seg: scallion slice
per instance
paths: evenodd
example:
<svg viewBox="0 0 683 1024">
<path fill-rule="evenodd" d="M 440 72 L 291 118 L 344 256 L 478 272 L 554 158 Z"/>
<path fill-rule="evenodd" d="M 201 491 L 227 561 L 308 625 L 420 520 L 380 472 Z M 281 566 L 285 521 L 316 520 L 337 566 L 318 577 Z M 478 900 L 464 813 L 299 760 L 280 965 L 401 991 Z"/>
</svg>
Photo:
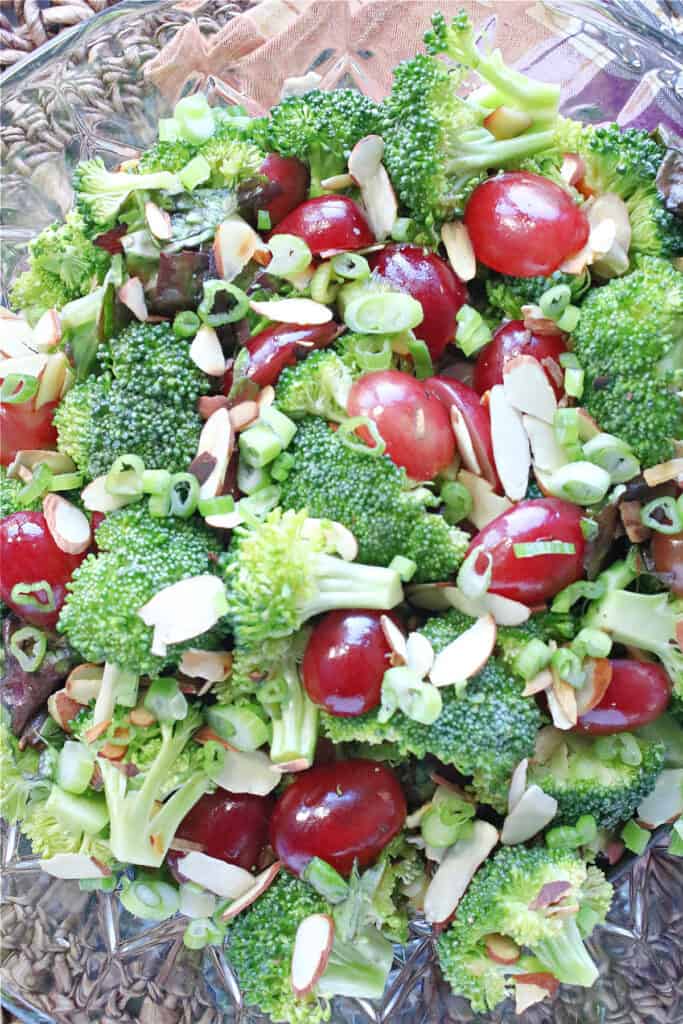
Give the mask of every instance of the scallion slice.
<svg viewBox="0 0 683 1024">
<path fill-rule="evenodd" d="M 485 552 L 482 545 L 478 545 L 470 553 L 463 562 L 458 572 L 457 581 L 458 587 L 466 597 L 474 600 L 483 596 L 487 592 L 492 576 L 493 559 L 489 552 Z"/>
<path fill-rule="evenodd" d="M 25 626 L 12 633 L 9 643 L 10 652 L 18 662 L 24 672 L 31 673 L 38 670 L 45 656 L 47 648 L 47 637 L 43 631 L 33 626 Z"/>
<path fill-rule="evenodd" d="M 194 311 L 187 310 L 177 313 L 174 319 L 172 329 L 176 337 L 183 339 L 193 338 L 201 325 L 201 321 L 198 315 Z"/>
<path fill-rule="evenodd" d="M 206 141 L 213 135 L 215 128 L 215 122 L 213 112 L 204 93 L 196 93 L 189 96 L 184 97 L 177 102 L 174 111 L 173 117 L 178 127 L 179 136 L 184 140 L 194 144 L 200 144 Z"/>
<path fill-rule="evenodd" d="M 396 710 L 400 710 L 408 717 L 422 724 L 430 725 L 437 719 L 442 709 L 442 698 L 438 688 L 429 683 L 425 683 L 417 673 L 404 665 L 389 669 L 384 673 L 381 691 L 381 704 L 378 714 L 378 721 L 387 722 Z"/>
<path fill-rule="evenodd" d="M 582 667 L 582 659 L 570 648 L 559 648 L 551 655 L 551 665 L 560 678 L 575 688 L 580 688 L 585 681 L 585 673 Z"/>
<path fill-rule="evenodd" d="M 239 447 L 241 456 L 251 467 L 262 468 L 268 465 L 276 459 L 282 451 L 284 447 L 280 439 L 268 425 L 259 420 L 239 434 Z"/>
<path fill-rule="evenodd" d="M 295 436 L 297 428 L 295 423 L 275 406 L 271 405 L 263 408 L 260 414 L 258 422 L 265 424 L 270 428 L 279 440 L 283 449 L 287 448 Z"/>
<path fill-rule="evenodd" d="M 361 333 L 380 334 L 391 334 L 413 329 L 421 323 L 424 317 L 422 305 L 417 300 L 406 294 L 398 292 L 384 292 L 378 293 L 367 291 L 353 299 L 346 306 L 344 312 L 344 322 L 353 330 Z"/>
<path fill-rule="evenodd" d="M 289 234 L 275 234 L 267 244 L 272 254 L 272 259 L 268 264 L 267 271 L 269 275 L 285 278 L 301 273 L 308 268 L 312 260 L 311 250 L 303 239 L 297 236 Z"/>
<path fill-rule="evenodd" d="M 17 605 L 29 607 L 47 613 L 55 611 L 56 607 L 56 601 L 52 587 L 47 580 L 42 580 L 33 583 L 23 582 L 16 583 L 12 588 L 10 595 L 11 601 Z M 44 600 L 37 596 L 43 594 Z"/>
<path fill-rule="evenodd" d="M 169 471 L 162 469 L 160 470 L 145 470 L 142 474 L 142 487 L 143 493 L 153 495 L 162 495 L 168 493 L 170 490 L 172 476 Z"/>
<path fill-rule="evenodd" d="M 120 895 L 120 900 L 125 909 L 134 916 L 147 920 L 161 921 L 173 916 L 179 910 L 179 897 L 178 890 L 168 883 L 156 880 L 138 879 L 131 882 L 125 880 Z"/>
<path fill-rule="evenodd" d="M 198 511 L 203 517 L 215 515 L 224 515 L 232 513 L 235 508 L 235 503 L 234 498 L 227 494 L 214 497 L 206 498 L 199 498 L 198 505 Z"/>
<path fill-rule="evenodd" d="M 352 280 L 361 280 L 370 276 L 370 267 L 368 261 L 362 256 L 357 253 L 348 252 L 339 254 L 333 257 L 331 261 L 332 267 L 336 275 L 342 278 Z"/>
<path fill-rule="evenodd" d="M 401 242 L 409 241 L 413 236 L 415 226 L 413 219 L 406 217 L 398 217 L 394 222 L 391 232 L 391 236 L 394 241 Z"/>
<path fill-rule="evenodd" d="M 444 517 L 449 524 L 455 525 L 465 519 L 471 514 L 473 505 L 472 496 L 465 486 L 458 481 L 448 481 L 440 489 L 440 499 L 445 506 Z"/>
<path fill-rule="evenodd" d="M 249 299 L 245 292 L 234 284 L 218 279 L 212 279 L 204 282 L 203 289 L 203 297 L 197 309 L 197 313 L 202 321 L 212 327 L 217 327 L 244 319 L 249 309 Z M 231 308 L 224 312 L 212 313 L 218 293 L 225 293 L 235 301 Z"/>
<path fill-rule="evenodd" d="M 613 484 L 622 483 L 630 480 L 640 472 L 640 464 L 627 444 L 619 438 L 606 433 L 599 433 L 583 445 L 583 455 L 590 462 L 602 468 L 608 473 Z"/>
<path fill-rule="evenodd" d="M 340 285 L 334 279 L 334 272 L 331 262 L 328 261 L 320 264 L 315 271 L 310 282 L 310 286 L 311 298 L 317 302 L 326 305 L 330 305 L 336 297 Z"/>
<path fill-rule="evenodd" d="M 353 344 L 353 353 L 356 360 L 363 371 L 369 372 L 389 369 L 392 361 L 392 347 L 390 339 L 367 335 L 357 338 Z"/>
<path fill-rule="evenodd" d="M 237 504 L 237 509 L 247 524 L 255 525 L 265 515 L 277 506 L 280 499 L 280 488 L 273 485 L 261 489 L 247 498 L 241 499 Z"/>
<path fill-rule="evenodd" d="M 171 477 L 170 490 L 170 508 L 171 514 L 183 519 L 188 518 L 196 511 L 199 498 L 199 481 L 192 473 L 176 473 Z"/>
<path fill-rule="evenodd" d="M 548 540 L 546 541 L 537 541 L 513 544 L 513 552 L 516 558 L 520 559 L 539 556 L 550 555 L 572 555 L 576 553 L 576 548 L 574 544 L 570 542 L 564 542 L 557 540 Z"/>
<path fill-rule="evenodd" d="M 456 315 L 457 327 L 455 337 L 456 343 L 467 358 L 476 354 L 482 348 L 491 341 L 492 334 L 490 329 L 477 310 L 465 303 L 458 311 Z"/>
<path fill-rule="evenodd" d="M 207 723 L 218 735 L 227 740 L 241 751 L 255 751 L 264 745 L 270 738 L 270 728 L 258 712 L 248 705 L 233 706 L 216 704 L 209 708 L 207 712 Z"/>
<path fill-rule="evenodd" d="M 74 490 L 79 490 L 82 488 L 84 481 L 82 474 L 76 473 L 66 473 L 62 474 L 53 475 L 49 488 L 49 492 L 58 492 Z"/>
<path fill-rule="evenodd" d="M 144 698 L 144 706 L 149 711 L 161 722 L 170 721 L 182 721 L 187 716 L 188 706 L 187 700 L 179 688 L 177 680 L 169 677 L 162 677 L 153 681 Z"/>
<path fill-rule="evenodd" d="M 199 950 L 209 945 L 221 943 L 225 933 L 211 918 L 198 918 L 191 921 L 188 925 L 183 934 L 183 942 L 186 948 L 193 950 Z"/>
<path fill-rule="evenodd" d="M 114 462 L 105 480 L 105 488 L 108 493 L 118 497 L 135 499 L 143 494 L 143 475 L 145 471 L 144 462 L 138 455 L 120 455 Z"/>
<path fill-rule="evenodd" d="M 418 380 L 424 380 L 433 375 L 433 365 L 430 352 L 425 341 L 421 339 L 416 338 L 411 330 L 401 336 L 401 341 L 407 349 L 413 361 L 415 375 Z"/>
<path fill-rule="evenodd" d="M 283 452 L 268 467 L 269 473 L 273 480 L 279 483 L 283 482 L 289 474 L 294 464 L 294 458 L 289 452 Z"/>
<path fill-rule="evenodd" d="M 57 764 L 57 784 L 65 791 L 73 794 L 80 795 L 88 789 L 94 768 L 94 752 L 83 743 L 67 739 L 59 753 Z"/>
<path fill-rule="evenodd" d="M 580 399 L 584 389 L 585 375 L 583 370 L 579 368 L 566 368 L 564 375 L 564 390 L 568 396 Z"/>
<path fill-rule="evenodd" d="M 349 886 L 345 879 L 326 861 L 314 855 L 307 864 L 302 874 L 302 879 L 310 885 L 331 904 L 341 903 L 349 894 Z"/>
<path fill-rule="evenodd" d="M 571 301 L 571 290 L 567 284 L 561 284 L 552 287 L 545 291 L 541 296 L 538 303 L 545 317 L 555 320 L 559 318 L 569 305 Z"/>
<path fill-rule="evenodd" d="M 197 884 L 192 882 L 180 884 L 179 893 L 179 911 L 186 916 L 194 919 L 210 917 L 215 911 L 218 902 L 216 896 Z"/>
<path fill-rule="evenodd" d="M 564 332 L 571 334 L 577 327 L 580 317 L 580 309 L 570 304 L 556 321 L 558 327 Z"/>
<path fill-rule="evenodd" d="M 588 461 L 576 461 L 561 467 L 552 474 L 548 482 L 548 489 L 553 496 L 561 498 L 579 505 L 591 505 L 603 500 L 611 484 L 611 479 L 609 473 L 600 467 Z"/>
<path fill-rule="evenodd" d="M 521 649 L 514 659 L 514 668 L 525 681 L 531 680 L 549 665 L 553 653 L 550 647 L 538 638 L 531 638 Z"/>
<path fill-rule="evenodd" d="M 599 629 L 586 627 L 581 629 L 570 645 L 572 648 L 580 657 L 587 656 L 598 658 L 605 658 L 609 656 L 612 646 L 612 639 L 608 634 Z"/>
<path fill-rule="evenodd" d="M 676 500 L 670 496 L 663 496 L 654 499 L 647 503 L 641 510 L 641 523 L 654 531 L 663 534 L 677 534 L 683 529 L 679 506 Z"/>
<path fill-rule="evenodd" d="M 579 444 L 580 438 L 580 422 L 579 413 L 576 408 L 561 408 L 556 410 L 553 423 L 555 434 L 558 444 L 565 448 L 571 448 Z"/>
<path fill-rule="evenodd" d="M 263 209 L 259 209 L 257 213 L 257 231 L 269 231 L 272 226 L 271 216 L 268 210 Z"/>
<path fill-rule="evenodd" d="M 54 478 L 52 473 L 46 463 L 39 463 L 33 467 L 31 479 L 22 487 L 19 493 L 19 500 L 23 503 L 27 505 L 41 497 L 50 490 Z"/>
<path fill-rule="evenodd" d="M 198 186 L 208 181 L 211 175 L 211 166 L 202 154 L 198 154 L 187 163 L 178 173 L 178 179 L 187 191 L 192 191 Z"/>
<path fill-rule="evenodd" d="M 381 456 L 386 451 L 386 444 L 380 434 L 376 424 L 368 417 L 360 416 L 351 418 L 340 424 L 337 434 L 340 441 L 347 447 L 356 452 L 375 457 Z M 361 427 L 365 428 L 371 436 L 373 444 L 368 445 L 356 438 L 356 431 Z"/>
<path fill-rule="evenodd" d="M 398 555 L 393 558 L 388 567 L 398 573 L 402 581 L 407 583 L 412 579 L 417 569 L 417 564 L 414 560 Z"/>
<path fill-rule="evenodd" d="M 37 393 L 39 386 L 39 380 L 34 376 L 25 374 L 9 373 L 0 385 L 0 402 L 7 404 L 22 404 L 31 400 Z"/>
</svg>

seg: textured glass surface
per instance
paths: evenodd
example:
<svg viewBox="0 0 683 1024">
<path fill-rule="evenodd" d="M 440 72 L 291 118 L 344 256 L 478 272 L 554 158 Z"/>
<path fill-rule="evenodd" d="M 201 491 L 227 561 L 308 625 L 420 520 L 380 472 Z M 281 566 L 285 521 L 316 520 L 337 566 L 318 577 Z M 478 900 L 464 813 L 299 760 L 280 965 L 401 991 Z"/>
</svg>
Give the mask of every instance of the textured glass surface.
<svg viewBox="0 0 683 1024">
<path fill-rule="evenodd" d="M 265 0 L 261 3 L 184 0 L 179 4 L 128 0 L 65 33 L 4 75 L 0 141 L 3 169 L 0 234 L 4 291 L 20 265 L 26 240 L 70 206 L 70 171 L 78 159 L 99 154 L 111 167 L 153 141 L 156 122 L 183 93 L 201 90 L 260 112 L 277 99 L 284 78 L 315 71 L 326 88 L 353 85 L 378 99 L 388 90 L 393 64 L 415 51 L 431 11 L 437 6 L 451 15 L 465 5 L 485 38 L 524 71 L 562 84 L 565 112 L 584 119 L 652 127 L 660 122 L 679 127 L 683 121 L 683 65 L 675 4 L 648 0 L 649 10 L 635 2 L 500 2 L 387 2 L 352 0 Z M 242 1009 L 238 989 L 224 956 L 216 950 L 190 954 L 182 945 L 182 922 L 150 926 L 132 918 L 107 895 L 81 893 L 75 883 L 53 881 L 40 872 L 28 846 L 13 828 L 3 836 L 3 906 L 0 969 L 5 1004 L 24 1020 L 75 1024 L 257 1024 L 265 1019 Z M 592 943 L 601 977 L 592 991 L 561 988 L 555 1000 L 530 1009 L 524 1019 L 530 1024 L 680 1024 L 683 1020 L 683 861 L 668 856 L 662 836 L 643 857 L 619 871 L 615 901 L 607 926 L 597 931 Z M 428 932 L 416 921 L 411 945 L 397 952 L 391 983 L 381 1006 L 340 999 L 333 1006 L 334 1024 L 360 1024 L 367 1021 L 413 1024 L 507 1022 L 517 1019 L 509 1006 L 487 1017 L 474 1015 L 440 980 Z"/>
</svg>

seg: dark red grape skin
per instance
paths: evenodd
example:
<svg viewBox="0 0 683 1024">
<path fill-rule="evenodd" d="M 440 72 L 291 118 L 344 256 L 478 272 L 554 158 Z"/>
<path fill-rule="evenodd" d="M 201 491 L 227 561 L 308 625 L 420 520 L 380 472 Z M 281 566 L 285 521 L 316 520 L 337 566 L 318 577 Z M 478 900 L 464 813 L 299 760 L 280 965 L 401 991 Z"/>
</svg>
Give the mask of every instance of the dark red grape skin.
<svg viewBox="0 0 683 1024">
<path fill-rule="evenodd" d="M 254 869 L 267 843 L 270 820 L 274 805 L 273 797 L 248 794 L 234 794 L 219 788 L 213 793 L 205 794 L 182 821 L 176 834 L 178 838 L 201 844 L 207 855 L 248 870 Z"/>
</svg>

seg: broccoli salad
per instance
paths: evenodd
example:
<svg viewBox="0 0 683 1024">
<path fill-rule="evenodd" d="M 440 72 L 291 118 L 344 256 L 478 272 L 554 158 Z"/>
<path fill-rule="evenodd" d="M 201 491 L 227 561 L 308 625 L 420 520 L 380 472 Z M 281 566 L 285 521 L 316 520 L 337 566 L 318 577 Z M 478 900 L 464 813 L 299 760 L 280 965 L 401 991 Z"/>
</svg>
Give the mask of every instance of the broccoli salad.
<svg viewBox="0 0 683 1024">
<path fill-rule="evenodd" d="M 590 987 L 599 974 L 584 942 L 609 911 L 612 888 L 604 872 L 628 851 L 643 852 L 654 829 L 672 823 L 670 853 L 683 855 L 683 422 L 680 391 L 683 333 L 683 219 L 661 166 L 680 158 L 661 134 L 580 123 L 559 115 L 559 86 L 532 81 L 483 49 L 463 12 L 450 23 L 436 13 L 421 53 L 397 66 L 390 94 L 379 104 L 349 89 L 291 94 L 261 118 L 194 94 L 180 100 L 150 149 L 112 171 L 97 157 L 75 168 L 73 210 L 35 238 L 0 319 L 2 619 L 3 634 L 0 813 L 18 826 L 47 874 L 116 896 L 128 913 L 156 922 L 182 914 L 187 948 L 223 943 L 248 1003 L 277 1021 L 312 1024 L 328 1019 L 334 995 L 379 999 L 413 917 L 432 925 L 443 975 L 478 1013 L 513 997 L 519 1014 L 566 984 Z"/>
</svg>

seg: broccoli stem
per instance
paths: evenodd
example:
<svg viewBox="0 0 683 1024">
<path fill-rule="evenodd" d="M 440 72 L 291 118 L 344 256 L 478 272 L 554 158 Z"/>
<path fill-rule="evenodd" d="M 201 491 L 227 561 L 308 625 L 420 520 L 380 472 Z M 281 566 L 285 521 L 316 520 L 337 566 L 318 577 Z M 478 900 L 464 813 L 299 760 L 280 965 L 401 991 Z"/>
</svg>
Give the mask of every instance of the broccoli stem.
<svg viewBox="0 0 683 1024">
<path fill-rule="evenodd" d="M 533 952 L 543 964 L 561 983 L 577 985 L 583 987 L 591 987 L 599 976 L 599 972 L 584 944 L 575 917 L 566 920 L 561 931 L 554 938 L 543 940 L 533 947 Z"/>
<path fill-rule="evenodd" d="M 351 943 L 335 938 L 328 964 L 317 986 L 318 994 L 323 996 L 342 995 L 354 998 L 378 999 L 382 997 L 387 979 L 393 960 L 393 950 L 390 942 L 375 929 L 370 926 L 355 936 Z"/>
<path fill-rule="evenodd" d="M 660 654 L 676 641 L 676 617 L 667 593 L 648 595 L 617 589 L 610 589 L 605 596 L 589 609 L 583 624 L 609 632 L 615 642 L 639 647 L 653 653 Z"/>
<path fill-rule="evenodd" d="M 453 174 L 469 174 L 482 170 L 503 165 L 508 161 L 532 155 L 551 146 L 555 139 L 555 131 L 544 131 L 521 135 L 507 140 L 485 140 L 462 144 L 462 154 L 446 162 L 446 172 Z"/>
<path fill-rule="evenodd" d="M 345 561 L 334 556 L 319 554 L 316 558 L 315 571 L 317 592 L 306 602 L 301 610 L 301 621 L 331 610 L 347 608 L 360 608 L 386 610 L 393 608 L 402 601 L 403 595 L 400 577 L 394 570 Z"/>
<path fill-rule="evenodd" d="M 273 720 L 270 758 L 273 763 L 284 763 L 302 758 L 312 764 L 314 757 L 318 732 L 318 709 L 303 690 L 296 664 L 286 666 L 283 674 L 287 685 L 287 696 L 274 714 Z"/>
</svg>

